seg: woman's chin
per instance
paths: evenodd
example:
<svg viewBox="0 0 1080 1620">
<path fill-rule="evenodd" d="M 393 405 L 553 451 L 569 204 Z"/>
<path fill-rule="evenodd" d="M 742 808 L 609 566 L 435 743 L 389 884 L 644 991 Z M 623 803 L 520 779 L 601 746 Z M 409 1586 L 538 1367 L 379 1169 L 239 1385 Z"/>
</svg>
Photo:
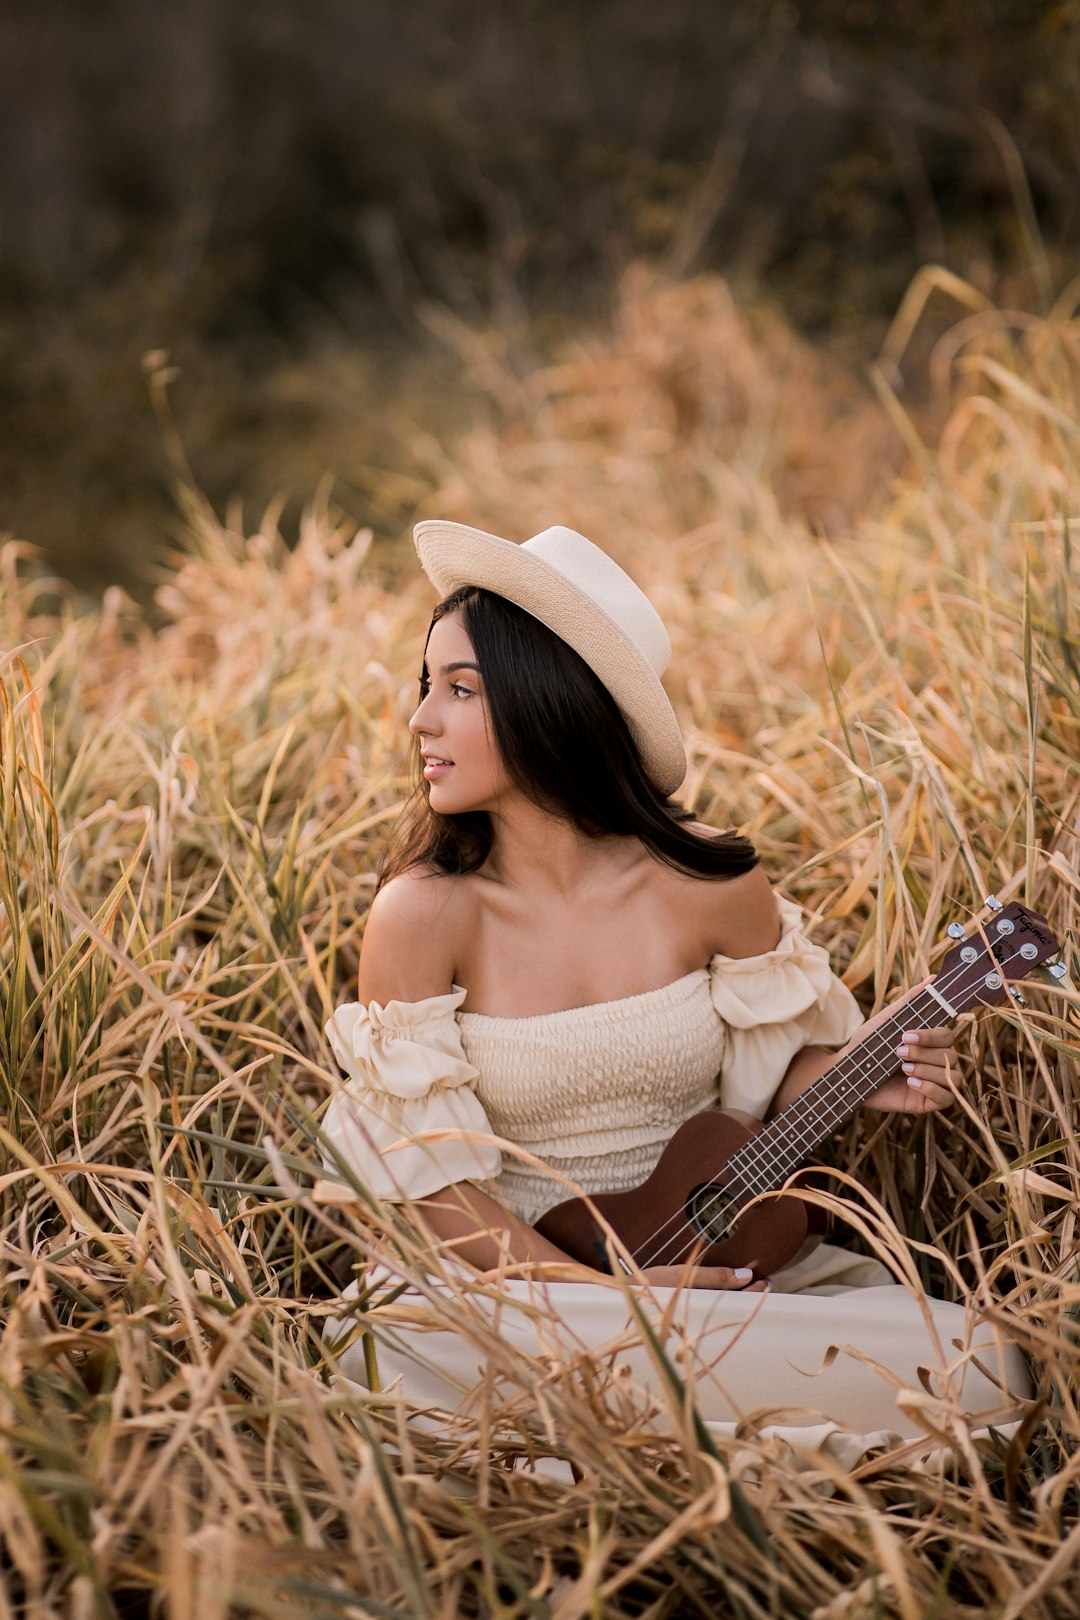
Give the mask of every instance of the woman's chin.
<svg viewBox="0 0 1080 1620">
<path fill-rule="evenodd" d="M 428 796 L 431 809 L 439 814 L 446 815 L 463 814 L 475 811 L 485 807 L 471 799 L 468 795 L 453 791 L 448 785 L 436 781 L 428 784 Z"/>
<path fill-rule="evenodd" d="M 462 779 L 455 780 L 458 768 L 454 767 L 446 775 L 427 781 L 428 800 L 431 810 L 442 815 L 458 815 L 483 813 L 496 813 L 505 808 L 508 795 L 513 795 L 506 782 L 500 780 L 469 785 Z"/>
</svg>

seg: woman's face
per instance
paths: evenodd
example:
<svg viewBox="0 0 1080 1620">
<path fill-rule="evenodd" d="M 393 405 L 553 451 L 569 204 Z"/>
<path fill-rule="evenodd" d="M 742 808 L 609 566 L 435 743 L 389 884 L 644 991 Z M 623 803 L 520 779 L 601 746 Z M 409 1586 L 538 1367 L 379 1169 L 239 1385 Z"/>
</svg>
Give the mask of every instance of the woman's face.
<svg viewBox="0 0 1080 1620">
<path fill-rule="evenodd" d="M 442 815 L 494 809 L 509 785 L 491 730 L 475 652 L 457 612 L 437 620 L 430 633 L 426 651 L 421 701 L 408 725 L 420 741 L 431 807 Z"/>
</svg>

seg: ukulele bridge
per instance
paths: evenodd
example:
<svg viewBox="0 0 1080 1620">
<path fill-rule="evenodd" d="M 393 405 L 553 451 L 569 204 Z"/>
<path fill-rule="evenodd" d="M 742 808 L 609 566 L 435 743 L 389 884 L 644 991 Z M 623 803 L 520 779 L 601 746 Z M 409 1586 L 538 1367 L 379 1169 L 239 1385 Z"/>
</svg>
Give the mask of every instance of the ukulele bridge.
<svg viewBox="0 0 1080 1620">
<path fill-rule="evenodd" d="M 730 1236 L 739 1212 L 738 1208 L 717 1182 L 705 1182 L 694 1188 L 687 1199 L 686 1208 L 687 1217 L 696 1234 L 712 1242 L 719 1242 Z"/>
</svg>

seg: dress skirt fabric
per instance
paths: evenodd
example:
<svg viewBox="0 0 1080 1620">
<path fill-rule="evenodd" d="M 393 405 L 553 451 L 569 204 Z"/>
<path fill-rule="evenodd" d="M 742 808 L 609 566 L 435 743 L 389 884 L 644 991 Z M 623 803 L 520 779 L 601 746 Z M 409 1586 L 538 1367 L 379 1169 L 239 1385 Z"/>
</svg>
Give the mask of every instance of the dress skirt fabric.
<svg viewBox="0 0 1080 1620">
<path fill-rule="evenodd" d="M 656 1288 L 635 1295 L 671 1363 L 691 1388 L 698 1413 L 719 1436 L 749 1421 L 809 1447 L 824 1445 L 849 1466 L 870 1447 L 920 1438 L 939 1450 L 948 1418 L 964 1412 L 976 1430 L 1009 1425 L 1032 1390 L 1026 1365 L 1017 1347 L 959 1305 L 915 1296 L 887 1279 L 885 1268 L 826 1245 L 780 1273 L 769 1293 Z M 374 1321 L 381 1388 L 430 1418 L 470 1408 L 493 1376 L 497 1395 L 513 1400 L 547 1378 L 614 1378 L 623 1395 L 635 1395 L 642 1409 L 671 1401 L 669 1385 L 619 1286 L 561 1283 L 536 1284 L 509 1278 L 501 1283 L 497 1299 L 473 1295 L 471 1305 L 515 1356 L 491 1356 L 467 1334 L 441 1325 L 438 1302 L 410 1289 Z M 339 1356 L 342 1375 L 367 1387 L 362 1346 L 354 1341 Z"/>
</svg>

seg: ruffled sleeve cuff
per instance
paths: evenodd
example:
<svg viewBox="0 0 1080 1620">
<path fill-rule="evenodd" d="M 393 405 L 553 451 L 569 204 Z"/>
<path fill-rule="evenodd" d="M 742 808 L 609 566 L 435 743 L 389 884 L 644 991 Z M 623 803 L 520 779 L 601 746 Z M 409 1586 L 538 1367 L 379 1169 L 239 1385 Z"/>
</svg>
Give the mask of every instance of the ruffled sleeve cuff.
<svg viewBox="0 0 1080 1620">
<path fill-rule="evenodd" d="M 337 1009 L 325 1027 L 331 1047 L 348 1080 L 332 1099 L 322 1125 L 328 1167 L 335 1168 L 335 1155 L 377 1196 L 392 1201 L 423 1197 L 459 1180 L 494 1178 L 501 1170 L 501 1154 L 493 1144 L 472 1140 L 478 1134 L 491 1136 L 491 1126 L 473 1088 L 479 1074 L 466 1058 L 455 1015 L 467 992 L 456 985 L 451 993 L 416 1002 L 346 1003 Z"/>
<path fill-rule="evenodd" d="M 714 1007 L 727 1028 L 720 1078 L 720 1106 L 739 1109 L 762 1118 L 794 1055 L 807 1044 L 843 1046 L 863 1019 L 853 996 L 831 970 L 826 949 L 807 940 L 801 930 L 802 910 L 790 901 L 777 898 L 783 932 L 775 949 L 746 959 L 716 955 L 710 962 L 710 987 Z"/>
</svg>

